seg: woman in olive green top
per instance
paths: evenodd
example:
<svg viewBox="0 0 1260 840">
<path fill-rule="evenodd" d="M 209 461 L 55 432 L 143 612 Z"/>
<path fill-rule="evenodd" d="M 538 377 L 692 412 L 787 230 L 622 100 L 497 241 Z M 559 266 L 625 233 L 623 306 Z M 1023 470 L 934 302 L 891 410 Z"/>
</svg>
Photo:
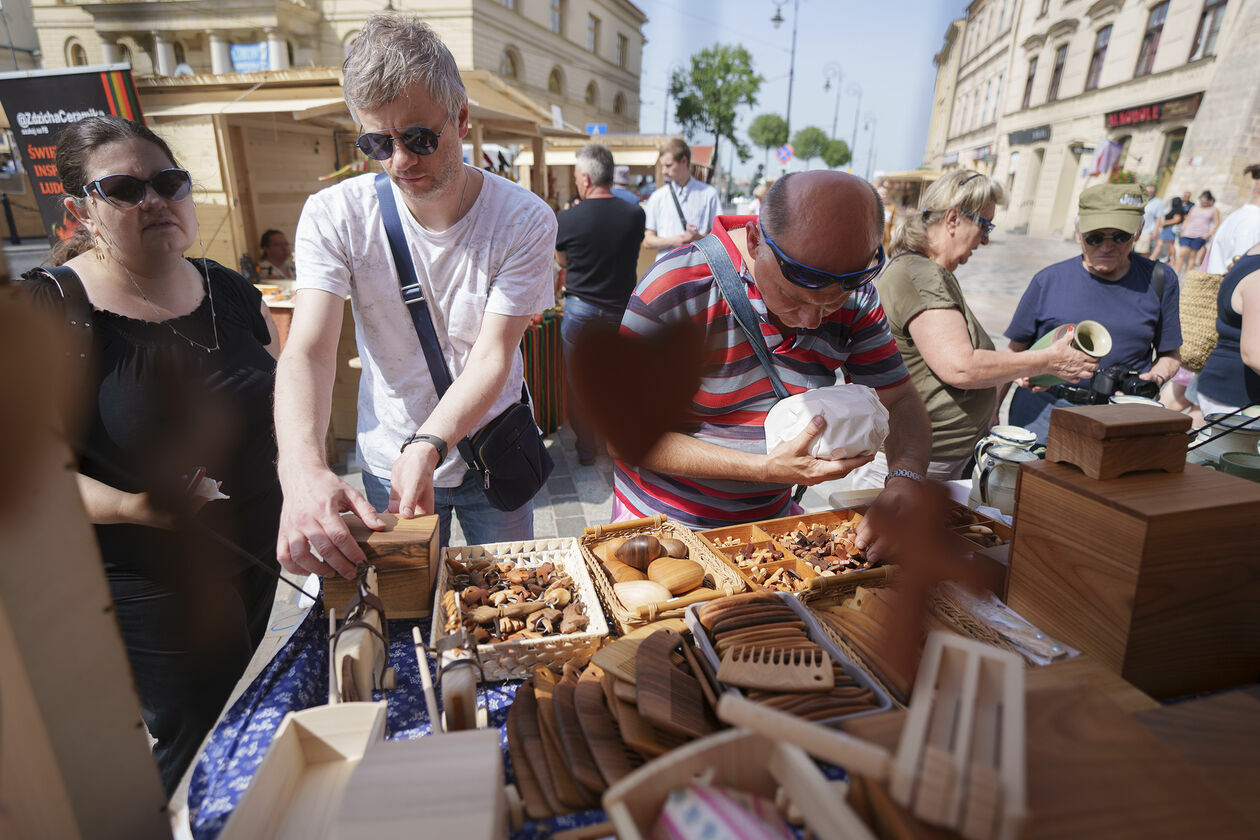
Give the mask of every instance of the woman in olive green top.
<svg viewBox="0 0 1260 840">
<path fill-rule="evenodd" d="M 924 192 L 918 211 L 904 215 L 893 233 L 890 252 L 893 256 L 876 285 L 888 322 L 914 383 L 924 400 L 932 420 L 933 446 L 929 477 L 944 480 L 962 478 L 975 446 L 993 423 L 1002 390 L 1014 379 L 1048 373 L 1073 382 L 1093 374 L 1096 362 L 1071 346 L 1069 335 L 1046 349 L 1018 352 L 996 351 L 986 332 L 968 306 L 953 272 L 981 245 L 987 244 L 997 203 L 1006 204 L 1006 192 L 999 183 L 980 173 L 960 169 L 937 180 Z M 881 487 L 888 468 L 881 452 L 874 461 L 853 472 L 855 487 Z"/>
</svg>

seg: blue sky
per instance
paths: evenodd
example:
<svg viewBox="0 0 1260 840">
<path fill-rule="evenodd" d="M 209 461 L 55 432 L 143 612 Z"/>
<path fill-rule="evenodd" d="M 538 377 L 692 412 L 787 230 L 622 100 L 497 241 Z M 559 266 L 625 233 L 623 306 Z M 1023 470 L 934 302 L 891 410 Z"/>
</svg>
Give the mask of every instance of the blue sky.
<svg viewBox="0 0 1260 840">
<path fill-rule="evenodd" d="M 935 76 L 932 58 L 939 50 L 950 21 L 964 15 L 966 0 L 799 0 L 799 21 L 791 115 L 792 131 L 811 124 L 830 134 L 836 114 L 836 87 L 824 92 L 825 66 L 834 62 L 843 70 L 843 90 L 838 107 L 837 135 L 851 142 L 858 97 L 848 94 L 851 84 L 861 87 L 861 114 L 853 168 L 865 176 L 874 136 L 872 171 L 888 171 L 918 167 L 922 162 Z M 755 69 L 765 78 L 756 108 L 741 114 L 740 137 L 753 117 L 766 111 L 785 115 L 792 32 L 793 0 L 786 0 L 781 9 L 786 22 L 776 30 L 770 22 L 776 7 L 774 0 L 632 0 L 650 18 L 642 31 L 647 39 L 642 57 L 640 131 L 656 133 L 662 130 L 669 70 L 676 63 L 687 67 L 689 55 L 716 43 L 741 44 L 752 53 Z M 735 159 L 736 176 L 748 175 L 762 159 L 762 150 L 757 150 L 746 165 Z M 680 131 L 670 108 L 668 131 Z M 720 154 L 726 163 L 730 145 L 724 141 Z M 874 131 L 867 130 L 868 116 L 873 117 Z M 769 172 L 779 171 L 772 156 Z M 796 160 L 790 168 L 804 168 Z"/>
</svg>

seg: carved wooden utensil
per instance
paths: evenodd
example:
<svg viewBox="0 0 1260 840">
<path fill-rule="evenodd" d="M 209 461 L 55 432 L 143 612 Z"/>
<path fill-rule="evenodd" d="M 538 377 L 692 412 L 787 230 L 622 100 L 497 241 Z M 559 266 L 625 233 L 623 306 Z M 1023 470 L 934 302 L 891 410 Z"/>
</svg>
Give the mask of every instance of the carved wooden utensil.
<svg viewBox="0 0 1260 840">
<path fill-rule="evenodd" d="M 673 656 L 683 641 L 680 634 L 665 629 L 649 635 L 639 647 L 636 657 L 636 682 L 639 713 L 655 726 L 669 732 L 695 738 L 702 737 L 714 731 L 715 726 L 706 713 L 706 706 L 699 681 L 674 664 Z"/>
<path fill-rule="evenodd" d="M 642 764 L 642 758 L 628 748 L 623 741 L 617 725 L 607 707 L 601 682 L 604 675 L 599 666 L 591 663 L 583 672 L 575 689 L 574 699 L 577 715 L 590 752 L 606 783 L 611 786 Z"/>
<path fill-rule="evenodd" d="M 521 794 L 527 814 L 533 819 L 540 819 L 567 811 L 560 801 L 543 752 L 542 737 L 538 722 L 538 711 L 532 680 L 527 680 L 518 689 L 507 717 L 506 727 L 510 754 L 515 772 L 517 786 Z"/>
<path fill-rule="evenodd" d="M 770 646 L 747 645 L 728 649 L 722 658 L 717 674 L 719 682 L 740 687 L 791 692 L 827 691 L 835 686 L 830 656 L 816 644 L 812 649 L 781 649 Z"/>
<path fill-rule="evenodd" d="M 538 666 L 534 673 L 534 691 L 538 707 L 537 721 L 542 735 L 541 742 L 548 769 L 562 807 L 559 813 L 568 813 L 585 810 L 598 806 L 598 798 L 579 784 L 571 771 L 561 742 L 555 717 L 554 692 L 558 678 L 544 666 Z"/>
<path fill-rule="evenodd" d="M 563 676 L 554 688 L 553 700 L 557 726 L 564 751 L 574 778 L 583 786 L 594 792 L 602 792 L 607 786 L 592 756 L 578 718 L 575 705 L 575 692 L 578 682 L 577 670 L 567 665 Z"/>
</svg>

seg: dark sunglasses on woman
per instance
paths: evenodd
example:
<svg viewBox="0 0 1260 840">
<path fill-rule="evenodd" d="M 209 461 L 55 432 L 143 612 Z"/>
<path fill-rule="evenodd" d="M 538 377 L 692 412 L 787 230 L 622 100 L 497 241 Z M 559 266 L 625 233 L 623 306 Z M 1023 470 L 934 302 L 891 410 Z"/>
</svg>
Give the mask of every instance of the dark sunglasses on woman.
<svg viewBox="0 0 1260 840">
<path fill-rule="evenodd" d="M 441 136 L 449 120 L 449 115 L 437 132 L 422 126 L 413 126 L 395 129 L 398 133 L 397 137 L 389 133 L 377 132 L 362 133 L 357 139 L 355 145 L 367 157 L 380 161 L 389 159 L 393 153 L 393 142 L 398 139 L 411 153 L 421 156 L 428 156 L 436 151 Z"/>
<path fill-rule="evenodd" d="M 1097 232 L 1093 232 L 1083 235 L 1083 241 L 1091 247 L 1096 247 L 1100 245 L 1109 238 L 1116 244 L 1124 244 L 1128 242 L 1133 238 L 1133 234 L 1125 232 L 1119 231 L 1111 234 L 1105 234 Z"/>
<path fill-rule="evenodd" d="M 770 248 L 784 277 L 793 284 L 803 288 L 816 291 L 838 284 L 843 290 L 852 291 L 875 279 L 883 269 L 885 262 L 885 253 L 881 244 L 877 251 L 876 264 L 860 271 L 836 274 L 802 264 L 793 260 L 784 253 L 765 231 L 764 226 L 760 226 L 761 235 Z"/>
<path fill-rule="evenodd" d="M 162 170 L 149 179 L 143 179 L 127 174 L 118 174 L 108 175 L 90 182 L 83 189 L 84 196 L 88 196 L 94 191 L 109 204 L 121 209 L 128 209 L 138 206 L 144 199 L 147 188 L 151 187 L 155 195 L 169 201 L 180 201 L 190 196 L 192 184 L 189 172 L 183 169 L 170 168 Z"/>
</svg>

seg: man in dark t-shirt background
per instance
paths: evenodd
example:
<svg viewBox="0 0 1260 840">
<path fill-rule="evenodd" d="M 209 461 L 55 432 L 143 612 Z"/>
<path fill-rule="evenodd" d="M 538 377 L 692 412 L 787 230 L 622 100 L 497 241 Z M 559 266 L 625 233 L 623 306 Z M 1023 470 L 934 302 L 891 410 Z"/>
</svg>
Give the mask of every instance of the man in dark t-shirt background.
<svg viewBox="0 0 1260 840">
<path fill-rule="evenodd" d="M 562 268 L 565 302 L 562 326 L 562 339 L 566 360 L 571 359 L 577 339 L 581 331 L 595 324 L 618 328 L 625 308 L 637 282 L 636 267 L 645 228 L 645 213 L 640 207 L 616 198 L 612 192 L 614 166 L 611 151 L 601 144 L 592 143 L 581 148 L 576 154 L 575 179 L 581 203 L 559 214 L 555 257 Z M 580 413 L 576 401 L 572 398 L 570 377 L 570 397 L 567 401 L 569 420 L 577 437 L 576 446 L 579 462 L 583 465 L 594 464 L 600 445 Z"/>
</svg>

